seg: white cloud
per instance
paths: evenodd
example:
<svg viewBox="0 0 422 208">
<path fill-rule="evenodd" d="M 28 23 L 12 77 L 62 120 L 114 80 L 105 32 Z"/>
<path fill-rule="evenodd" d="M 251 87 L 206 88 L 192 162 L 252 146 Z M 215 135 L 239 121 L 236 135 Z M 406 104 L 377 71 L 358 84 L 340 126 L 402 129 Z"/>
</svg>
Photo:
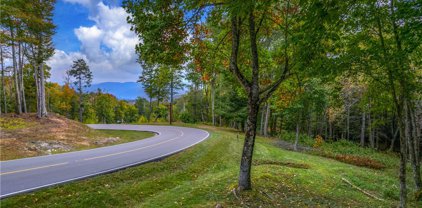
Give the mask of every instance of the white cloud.
<svg viewBox="0 0 422 208">
<path fill-rule="evenodd" d="M 82 58 L 86 59 L 86 57 L 82 54 L 78 52 L 68 54 L 63 51 L 59 50 L 55 50 L 55 53 L 52 58 L 50 58 L 47 62 L 47 66 L 48 64 L 51 68 L 51 75 L 50 79 L 55 82 L 63 82 L 65 75 L 65 71 L 70 68 L 73 63 L 73 61 L 77 59 Z"/>
<path fill-rule="evenodd" d="M 122 7 L 111 7 L 107 6 L 101 2 L 96 5 L 95 12 L 91 13 L 90 19 L 94 21 L 95 25 L 91 27 L 79 27 L 74 30 L 76 36 L 81 44 L 80 52 L 74 53 L 67 53 L 63 51 L 57 50 L 55 55 L 50 59 L 48 63 L 52 68 L 52 73 L 51 80 L 54 81 L 62 82 L 65 70 L 71 67 L 72 63 L 75 58 L 82 57 L 86 60 L 94 76 L 94 83 L 109 81 L 117 81 L 121 82 L 128 81 L 136 81 L 141 70 L 139 65 L 136 61 L 135 45 L 139 42 L 134 32 L 130 31 L 130 26 L 126 21 L 127 14 Z M 80 0 L 65 0 L 65 1 L 84 5 L 88 5 L 96 1 Z"/>
</svg>

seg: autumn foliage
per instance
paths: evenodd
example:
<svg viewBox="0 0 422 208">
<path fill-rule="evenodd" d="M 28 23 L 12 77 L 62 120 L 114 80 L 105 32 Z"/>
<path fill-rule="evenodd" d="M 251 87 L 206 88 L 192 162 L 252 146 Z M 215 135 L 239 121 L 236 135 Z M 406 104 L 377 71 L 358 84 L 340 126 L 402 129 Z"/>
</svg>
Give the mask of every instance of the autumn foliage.
<svg viewBox="0 0 422 208">
<path fill-rule="evenodd" d="M 356 166 L 363 167 L 380 170 L 385 168 L 385 165 L 380 162 L 367 157 L 353 155 L 345 154 L 334 154 L 326 152 L 318 152 L 317 155 L 318 155 L 336 160 L 344 163 L 351 164 Z"/>
</svg>

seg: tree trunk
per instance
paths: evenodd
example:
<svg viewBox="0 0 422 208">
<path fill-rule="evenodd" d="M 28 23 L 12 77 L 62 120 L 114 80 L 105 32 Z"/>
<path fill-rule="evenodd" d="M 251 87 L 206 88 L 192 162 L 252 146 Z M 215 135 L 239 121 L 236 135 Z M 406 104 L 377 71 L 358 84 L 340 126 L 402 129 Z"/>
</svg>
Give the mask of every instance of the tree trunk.
<svg viewBox="0 0 422 208">
<path fill-rule="evenodd" d="M 264 133 L 264 126 L 265 110 L 266 109 L 265 106 L 266 105 L 262 106 L 261 112 L 260 127 L 260 135 L 263 135 Z"/>
<path fill-rule="evenodd" d="M 213 79 L 211 83 L 211 109 L 212 113 L 211 111 L 212 117 L 212 125 L 215 126 L 216 126 L 216 122 L 215 107 L 215 81 L 215 77 L 213 77 Z"/>
<path fill-rule="evenodd" d="M 365 121 L 366 115 L 365 117 L 365 112 L 363 112 L 362 115 L 361 130 L 360 140 L 360 144 L 363 148 L 365 145 Z"/>
<path fill-rule="evenodd" d="M 251 189 L 251 170 L 252 160 L 254 145 L 256 134 L 258 112 L 259 106 L 257 100 L 249 99 L 248 104 L 248 114 L 246 130 L 245 135 L 245 139 L 243 148 L 240 168 L 239 181 L 239 190 L 246 190 Z"/>
<path fill-rule="evenodd" d="M 281 115 L 280 118 L 279 131 L 278 130 L 279 134 L 281 134 L 283 126 L 283 118 Z"/>
<path fill-rule="evenodd" d="M 79 97 L 79 120 L 82 124 L 83 120 L 83 102 L 82 98 L 83 94 L 82 89 L 82 78 L 80 74 L 78 76 L 78 81 Z"/>
<path fill-rule="evenodd" d="M 329 139 L 333 139 L 333 125 L 331 121 L 328 121 L 329 131 Z"/>
<path fill-rule="evenodd" d="M 299 120 L 296 124 L 296 133 L 294 146 L 294 150 L 297 151 L 297 146 L 299 141 L 300 131 L 300 127 Z"/>
<path fill-rule="evenodd" d="M 22 45 L 23 44 L 19 43 L 18 53 L 19 67 L 19 75 L 20 91 L 22 106 L 22 111 L 25 113 L 27 113 L 27 108 L 26 104 L 25 91 L 23 75 L 23 69 L 24 55 L 22 51 Z"/>
<path fill-rule="evenodd" d="M 270 106 L 268 102 L 266 105 L 266 108 L 265 116 L 264 125 L 263 134 L 266 138 L 268 135 L 268 126 L 270 114 Z"/>
<path fill-rule="evenodd" d="M 222 117 L 223 116 L 219 115 L 219 125 L 221 128 L 222 124 Z"/>
<path fill-rule="evenodd" d="M 370 112 L 368 115 L 368 123 L 369 135 L 369 139 L 371 148 L 375 148 L 374 133 L 374 131 L 372 125 L 372 117 Z"/>
<path fill-rule="evenodd" d="M 39 66 L 35 66 L 34 69 L 34 77 L 36 88 L 36 96 L 37 116 L 39 118 L 41 117 L 40 110 L 40 92 L 39 75 Z"/>
<path fill-rule="evenodd" d="M 399 129 L 397 128 L 393 134 L 393 138 L 390 145 L 389 150 L 389 151 L 393 151 L 394 149 L 395 143 L 397 138 L 398 132 L 399 134 Z"/>
<path fill-rule="evenodd" d="M 173 95 L 174 87 L 174 83 L 173 78 L 174 80 L 174 73 L 172 69 L 171 74 L 172 78 L 171 76 L 170 91 L 170 97 L 169 114 L 170 114 L 169 117 L 169 124 L 172 125 L 173 117 Z"/>
<path fill-rule="evenodd" d="M 45 81 L 44 68 L 44 64 L 41 64 L 40 73 L 40 108 L 40 118 L 46 117 L 47 116 L 46 103 L 46 99 L 45 92 L 46 94 L 45 87 Z"/>
<path fill-rule="evenodd" d="M 418 160 L 417 145 L 414 141 L 416 138 L 416 132 L 414 128 L 415 126 L 413 122 L 413 114 L 412 109 L 409 103 L 408 103 L 405 108 L 406 108 L 405 112 L 407 112 L 406 115 L 406 128 L 407 146 L 408 144 L 410 162 L 413 174 L 413 177 L 415 185 L 416 192 L 419 193 L 421 190 L 422 184 L 421 180 L 420 167 L 420 163 L 418 163 Z"/>
<path fill-rule="evenodd" d="M 21 114 L 22 112 L 21 98 L 20 91 L 19 76 L 17 63 L 16 59 L 16 55 L 14 37 L 14 32 L 13 28 L 10 28 L 11 38 L 12 57 L 13 68 L 14 78 L 15 91 L 16 95 L 15 94 L 16 100 L 16 108 L 15 112 L 18 114 Z"/>
<path fill-rule="evenodd" d="M 406 151 L 406 144 L 405 137 L 404 132 L 405 134 L 405 129 L 401 113 L 399 116 L 398 114 L 400 133 L 400 164 L 399 171 L 400 191 L 400 206 L 401 208 L 405 208 L 406 206 L 407 197 L 406 182 L 406 156 L 407 158 Z"/>
<path fill-rule="evenodd" d="M 1 72 L 1 76 L 2 94 L 2 101 L 0 101 L 1 102 L 3 103 L 4 113 L 7 113 L 7 102 L 5 86 L 4 79 L 4 66 L 3 53 L 3 49 L 0 45 L 0 56 Z M 0 112 L 1 114 L 1 109 Z"/>
<path fill-rule="evenodd" d="M 152 97 L 149 97 L 149 109 L 148 118 L 148 122 L 152 121 L 151 120 L 152 110 Z"/>
<path fill-rule="evenodd" d="M 349 140 L 350 138 L 350 108 L 349 104 L 347 104 L 346 109 L 346 139 Z"/>
<path fill-rule="evenodd" d="M 257 120 L 260 103 L 259 90 L 259 70 L 258 51 L 256 35 L 255 22 L 253 9 L 249 13 L 249 27 L 250 41 L 252 64 L 252 81 L 246 87 L 248 95 L 248 115 L 247 122 L 244 145 L 243 147 L 238 185 L 238 190 L 247 190 L 252 188 L 251 183 L 251 169 L 253 152 L 256 134 L 257 124 Z M 239 43 L 240 38 L 239 29 L 237 24 L 237 18 L 232 18 L 232 31 L 233 35 L 232 46 L 235 50 L 231 57 L 231 63 L 237 65 L 237 59 Z M 233 22 L 234 19 L 236 22 Z"/>
</svg>

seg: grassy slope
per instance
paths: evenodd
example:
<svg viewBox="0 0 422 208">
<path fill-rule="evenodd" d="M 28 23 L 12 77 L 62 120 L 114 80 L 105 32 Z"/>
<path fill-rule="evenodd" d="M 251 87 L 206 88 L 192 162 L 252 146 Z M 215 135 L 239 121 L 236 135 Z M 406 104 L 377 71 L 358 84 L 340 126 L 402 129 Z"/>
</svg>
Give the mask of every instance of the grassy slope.
<svg viewBox="0 0 422 208">
<path fill-rule="evenodd" d="M 50 114 L 48 118 L 40 120 L 36 118 L 35 114 L 24 114 L 19 116 L 13 115 L 7 115 L 0 118 L 0 127 L 1 131 L 0 140 L 0 160 L 8 160 L 49 154 L 45 150 L 37 149 L 32 145 L 36 142 L 58 143 L 67 147 L 72 151 L 87 149 L 139 140 L 146 138 L 151 137 L 155 134 L 150 132 L 128 131 L 100 130 L 92 129 L 76 121 L 71 120 L 59 115 Z M 65 151 L 58 149 L 54 149 L 51 154 L 60 153 Z M 118 138 L 118 140 L 114 140 L 106 141 L 108 138 Z"/>
<path fill-rule="evenodd" d="M 395 175 L 396 171 L 389 168 L 385 170 L 374 170 L 354 166 L 317 156 L 283 150 L 272 145 L 274 140 L 261 138 L 257 139 L 254 158 L 257 163 L 253 168 L 253 190 L 244 192 L 235 196 L 232 191 L 236 186 L 239 160 L 242 147 L 242 135 L 237 138 L 236 133 L 212 129 L 208 129 L 211 133 L 211 137 L 205 141 L 183 152 L 158 162 L 151 163 L 110 174 L 54 187 L 6 199 L 1 202 L 2 207 L 213 207 L 217 204 L 221 204 L 226 207 L 292 207 L 392 207 L 397 204 L 398 189 Z M 377 201 L 352 188 L 341 180 L 341 176 L 373 194 L 385 199 L 385 201 Z M 412 202 L 412 207 L 418 206 Z"/>
</svg>

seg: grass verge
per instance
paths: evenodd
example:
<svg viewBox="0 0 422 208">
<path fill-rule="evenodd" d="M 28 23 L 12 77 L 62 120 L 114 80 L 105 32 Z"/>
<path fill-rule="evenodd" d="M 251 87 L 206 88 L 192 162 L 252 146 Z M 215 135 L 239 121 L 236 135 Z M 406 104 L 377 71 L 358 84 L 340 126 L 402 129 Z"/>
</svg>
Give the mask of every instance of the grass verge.
<svg viewBox="0 0 422 208">
<path fill-rule="evenodd" d="M 202 126 L 211 133 L 210 138 L 181 153 L 169 157 L 161 161 L 130 168 L 114 173 L 45 189 L 32 193 L 25 194 L 5 199 L 1 203 L 3 207 L 215 207 L 218 203 L 224 207 L 395 207 L 398 203 L 398 185 L 395 171 L 389 169 L 398 162 L 397 158 L 388 160 L 394 164 L 382 170 L 374 170 L 347 164 L 323 157 L 284 150 L 274 146 L 275 139 L 257 138 L 254 156 L 255 164 L 252 171 L 253 190 L 240 193 L 233 192 L 237 184 L 238 167 L 243 143 L 243 136 L 234 132 Z M 341 179 L 344 178 L 369 193 L 383 199 L 383 201 L 374 199 L 355 189 Z M 416 202 L 411 201 L 409 207 L 417 207 Z"/>
</svg>

